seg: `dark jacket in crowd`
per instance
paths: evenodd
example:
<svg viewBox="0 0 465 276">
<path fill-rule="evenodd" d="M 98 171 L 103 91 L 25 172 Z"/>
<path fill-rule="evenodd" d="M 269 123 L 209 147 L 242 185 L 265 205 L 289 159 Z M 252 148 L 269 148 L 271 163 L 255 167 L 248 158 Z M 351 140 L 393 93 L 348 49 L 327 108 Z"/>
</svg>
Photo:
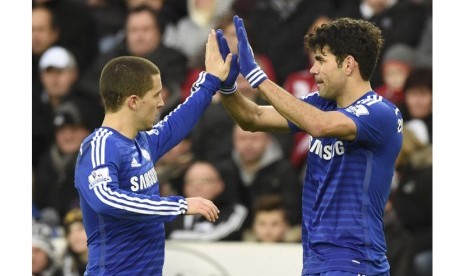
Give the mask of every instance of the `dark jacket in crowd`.
<svg viewBox="0 0 465 276">
<path fill-rule="evenodd" d="M 215 200 L 213 200 L 214 204 L 222 211 L 219 217 L 215 222 L 210 222 L 200 215 L 188 216 L 179 216 L 173 221 L 165 224 L 166 239 L 190 241 L 240 241 L 242 238 L 242 233 L 244 229 L 246 219 L 248 215 L 248 211 L 246 207 L 235 201 L 233 197 L 228 196 L 228 193 L 224 193 Z"/>
<path fill-rule="evenodd" d="M 57 44 L 62 46 L 71 51 L 75 57 L 81 71 L 86 69 L 91 64 L 98 53 L 98 42 L 96 22 L 87 6 L 82 3 L 79 3 L 75 1 L 55 0 L 45 1 L 45 5 L 55 13 L 58 23 L 60 35 Z"/>
<path fill-rule="evenodd" d="M 55 145 L 41 155 L 33 187 L 33 203 L 40 209 L 50 207 L 57 211 L 60 217 L 60 221 L 62 221 L 67 212 L 73 208 L 79 207 L 79 196 L 74 186 L 74 172 L 77 153 L 69 155 L 65 155 L 61 154 Z"/>
<path fill-rule="evenodd" d="M 294 9 L 287 11 L 275 6 L 273 2 L 278 1 L 259 1 L 256 5 L 256 9 L 246 16 L 245 21 L 249 39 L 255 52 L 263 54 L 270 58 L 276 73 L 277 83 L 282 85 L 287 75 L 293 72 L 308 68 L 308 57 L 304 45 L 304 37 L 307 33 L 308 29 L 317 17 L 330 14 L 332 10 L 330 1 L 302 0 L 304 1 L 293 1 L 298 3 Z"/>
</svg>

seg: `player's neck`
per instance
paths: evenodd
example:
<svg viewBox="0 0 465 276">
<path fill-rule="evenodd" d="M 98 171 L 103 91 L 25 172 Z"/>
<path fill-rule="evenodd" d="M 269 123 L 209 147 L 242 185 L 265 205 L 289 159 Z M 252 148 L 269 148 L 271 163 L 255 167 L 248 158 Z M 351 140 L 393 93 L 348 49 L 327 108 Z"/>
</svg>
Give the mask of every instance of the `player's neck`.
<svg viewBox="0 0 465 276">
<path fill-rule="evenodd" d="M 353 85 L 346 85 L 345 89 L 342 92 L 336 100 L 338 107 L 348 107 L 358 99 L 368 92 L 372 90 L 371 86 L 369 81 L 362 81 L 364 82 L 360 82 Z"/>
<path fill-rule="evenodd" d="M 118 112 L 114 113 L 106 113 L 103 121 L 102 124 L 103 127 L 109 127 L 117 131 L 124 136 L 130 139 L 134 139 L 137 135 L 138 131 L 132 119 L 132 116 L 127 116 L 129 115 L 122 113 L 124 112 Z"/>
</svg>

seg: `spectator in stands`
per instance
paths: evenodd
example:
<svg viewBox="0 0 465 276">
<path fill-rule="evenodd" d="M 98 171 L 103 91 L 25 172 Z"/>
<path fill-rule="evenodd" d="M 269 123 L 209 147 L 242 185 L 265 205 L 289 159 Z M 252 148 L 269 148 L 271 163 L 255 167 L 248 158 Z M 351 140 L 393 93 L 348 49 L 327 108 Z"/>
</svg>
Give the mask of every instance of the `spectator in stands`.
<svg viewBox="0 0 465 276">
<path fill-rule="evenodd" d="M 232 156 L 220 164 L 223 169 L 225 182 L 229 185 L 234 185 L 237 187 L 243 203 L 250 212 L 257 197 L 266 194 L 275 194 L 281 196 L 289 216 L 292 226 L 301 222 L 301 203 L 302 187 L 298 176 L 295 170 L 287 159 L 283 158 L 283 153 L 275 138 L 271 134 L 263 132 L 251 132 L 242 130 L 238 125 L 235 125 L 233 131 L 233 147 Z M 249 215 L 247 223 L 248 228 L 251 224 L 251 218 Z M 228 173 L 227 169 L 233 171 Z"/>
<path fill-rule="evenodd" d="M 199 215 L 178 216 L 174 221 L 165 224 L 167 238 L 173 240 L 210 241 L 241 240 L 243 224 L 247 216 L 247 209 L 236 201 L 236 197 L 226 188 L 219 172 L 211 163 L 203 162 L 195 162 L 189 168 L 186 173 L 184 180 L 184 195 L 187 197 L 195 197 L 199 196 L 211 200 L 221 211 L 221 216 L 214 222 L 209 222 Z"/>
<path fill-rule="evenodd" d="M 164 29 L 164 25 L 157 13 L 147 6 L 140 6 L 129 11 L 125 26 L 126 36 L 125 41 L 107 53 L 99 56 L 88 72 L 84 74 L 80 84 L 82 87 L 96 95 L 99 95 L 99 81 L 100 73 L 106 63 L 113 58 L 119 56 L 134 56 L 143 57 L 155 63 L 163 73 L 161 77 L 164 84 L 173 82 L 179 84 L 183 82 L 186 74 L 186 65 L 187 59 L 183 54 L 176 50 L 165 46 L 161 39 Z M 171 91 L 170 97 L 179 98 L 180 90 Z"/>
<path fill-rule="evenodd" d="M 164 0 L 125 0 L 128 10 L 130 10 L 140 6 L 147 6 L 154 10 L 158 12 L 160 16 L 162 16 L 163 21 L 167 24 L 175 24 L 182 18 L 187 15 L 187 4 L 185 0 L 177 0 L 173 1 L 173 0 L 168 1 Z"/>
<path fill-rule="evenodd" d="M 109 51 L 124 39 L 124 26 L 128 8 L 127 10 L 126 0 L 79 0 L 84 3 L 87 8 L 90 12 L 93 20 L 94 20 L 96 29 L 95 31 L 98 43 L 99 54 L 105 53 Z"/>
<path fill-rule="evenodd" d="M 291 227 L 286 208 L 285 208 L 281 197 L 276 195 L 265 195 L 257 198 L 254 204 L 252 229 L 244 232 L 243 239 L 245 241 L 254 241 L 270 243 L 283 242 L 299 242 L 301 239 L 301 227 L 299 226 Z"/>
<path fill-rule="evenodd" d="M 91 63 L 98 53 L 98 41 L 96 32 L 97 28 L 94 20 L 88 8 L 84 4 L 75 1 L 53 0 L 33 0 L 33 6 L 36 5 L 44 6 L 50 9 L 55 14 L 60 33 L 57 44 L 66 48 L 72 52 L 75 57 L 80 69 L 85 70 Z"/>
<path fill-rule="evenodd" d="M 64 276 L 79 276 L 84 274 L 88 260 L 87 238 L 83 223 L 82 212 L 78 207 L 70 210 L 66 215 L 63 222 L 67 244 L 62 263 L 62 272 Z"/>
<path fill-rule="evenodd" d="M 37 276 L 60 276 L 62 275 L 58 270 L 56 258 L 55 253 L 55 249 L 52 243 L 51 236 L 52 229 L 48 225 L 40 223 L 34 222 L 32 224 L 32 275 Z"/>
<path fill-rule="evenodd" d="M 49 8 L 41 6 L 33 6 L 32 9 L 32 85 L 40 87 L 39 68 L 39 60 L 43 53 L 50 47 L 56 44 L 59 38 L 60 33 L 58 25 L 56 18 L 54 14 Z"/>
<path fill-rule="evenodd" d="M 432 275 L 432 144 L 420 140 L 415 130 L 406 125 L 403 132 L 404 137 L 401 151 L 396 163 L 396 170 L 397 180 L 391 192 L 390 203 L 392 210 L 385 213 L 390 216 L 385 223 L 385 230 L 388 249 L 387 254 L 391 267 L 392 275 L 406 276 L 413 275 L 423 276 Z"/>
<path fill-rule="evenodd" d="M 128 9 L 132 9 L 141 6 L 147 6 L 156 11 L 161 11 L 164 5 L 165 0 L 126 0 L 126 2 Z"/>
<path fill-rule="evenodd" d="M 416 68 L 411 71 L 404 86 L 405 102 L 400 107 L 404 116 L 404 124 L 402 149 L 396 162 L 396 180 L 393 186 L 388 206 L 391 206 L 391 212 L 385 212 L 388 216 L 385 225 L 386 239 L 388 248 L 387 254 L 391 267 L 391 274 L 396 276 L 425 275 L 432 275 L 432 72 L 430 68 Z"/>
<path fill-rule="evenodd" d="M 39 63 L 40 77 L 43 89 L 35 87 L 32 97 L 32 116 L 33 166 L 37 166 L 38 159 L 42 152 L 52 143 L 54 130 L 53 125 L 54 110 L 64 102 L 73 99 L 81 101 L 88 105 L 90 110 L 88 115 L 91 127 L 97 127 L 103 118 L 103 107 L 101 103 L 100 97 L 96 97 L 75 86 L 79 76 L 79 69 L 73 54 L 65 48 L 59 46 L 55 46 L 48 49 L 42 56 Z"/>
<path fill-rule="evenodd" d="M 398 106 L 402 104 L 404 100 L 404 86 L 406 80 L 414 66 L 416 53 L 414 49 L 407 45 L 403 44 L 395 44 L 388 48 L 382 58 L 381 68 L 383 83 L 384 84 L 374 89 L 374 91 Z"/>
<path fill-rule="evenodd" d="M 55 133 L 55 140 L 51 147 L 44 151 L 39 160 L 35 180 L 33 194 L 33 203 L 41 210 L 47 208 L 51 208 L 59 215 L 59 221 L 63 220 L 67 212 L 72 209 L 79 206 L 79 197 L 77 191 L 74 186 L 74 172 L 76 159 L 79 152 L 80 145 L 84 138 L 90 134 L 91 129 L 88 117 L 91 112 L 86 104 L 75 100 L 70 100 L 60 105 L 56 110 L 54 119 Z"/>
<path fill-rule="evenodd" d="M 432 111 L 433 99 L 432 68 L 417 68 L 411 72 L 407 79 L 404 87 L 405 93 L 405 106 L 400 107 L 404 118 L 404 124 L 408 125 L 421 126 L 417 122 L 421 122 L 426 126 L 427 132 L 427 139 L 419 137 L 419 138 L 429 143 L 432 143 L 432 125 L 433 117 Z M 417 128 L 418 132 L 422 129 Z"/>
<path fill-rule="evenodd" d="M 332 8 L 330 1 L 302 0 L 273 0 L 271 1 L 259 1 L 255 10 L 244 16 L 246 27 L 251 45 L 255 52 L 259 52 L 269 57 L 276 71 L 276 81 L 279 85 L 283 84 L 288 74 L 297 71 L 306 69 L 308 66 L 308 57 L 303 45 L 302 37 L 306 34 L 309 26 L 321 15 L 331 16 Z M 268 42 L 272 39 L 272 43 Z"/>
<path fill-rule="evenodd" d="M 432 68 L 417 68 L 410 73 L 405 85 L 405 101 L 407 109 L 407 120 L 404 124 L 405 130 L 413 132 L 412 139 L 417 139 L 416 146 L 405 158 L 406 162 L 398 168 L 399 180 L 398 188 L 393 195 L 393 206 L 401 223 L 411 238 L 412 258 L 409 262 L 409 269 L 406 275 L 416 275 L 423 276 L 432 275 L 432 137 L 432 88 Z"/>
<path fill-rule="evenodd" d="M 400 43 L 405 44 L 415 49 L 420 42 L 427 18 L 427 11 L 426 6 L 416 1 L 393 0 L 395 1 L 385 0 L 348 0 L 342 1 L 339 16 L 343 16 L 355 18 L 361 18 L 369 21 L 375 24 L 381 29 L 385 40 L 381 55 L 382 57 L 385 51 L 395 44 Z M 372 87 L 377 87 L 382 85 L 381 68 L 378 63 L 371 79 Z"/>
<path fill-rule="evenodd" d="M 426 21 L 424 30 L 423 30 L 419 44 L 416 49 L 416 55 L 415 59 L 416 59 L 415 63 L 417 67 L 424 68 L 432 68 L 432 56 L 433 40 L 432 36 L 433 30 L 432 15 L 430 15 Z"/>
<path fill-rule="evenodd" d="M 187 0 L 188 15 L 181 19 L 175 24 L 169 24 L 164 35 L 163 40 L 166 45 L 174 48 L 182 52 L 188 59 L 188 67 L 191 68 L 202 66 L 204 58 L 203 57 L 203 48 L 206 42 L 206 37 L 210 30 L 216 26 L 220 18 L 230 11 L 233 1 L 231 0 L 205 0 L 201 1 L 195 0 Z"/>
</svg>

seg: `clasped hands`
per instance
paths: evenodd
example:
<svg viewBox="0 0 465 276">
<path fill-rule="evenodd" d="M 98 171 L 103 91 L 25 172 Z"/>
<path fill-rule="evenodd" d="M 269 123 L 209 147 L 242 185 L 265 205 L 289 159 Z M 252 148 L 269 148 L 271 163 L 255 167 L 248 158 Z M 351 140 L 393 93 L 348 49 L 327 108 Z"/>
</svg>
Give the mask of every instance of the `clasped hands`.
<svg viewBox="0 0 465 276">
<path fill-rule="evenodd" d="M 248 41 L 247 34 L 244 26 L 243 19 L 236 15 L 233 19 L 238 41 L 238 54 L 232 54 L 230 69 L 228 75 L 225 80 L 221 82 L 220 92 L 224 94 L 230 94 L 235 93 L 237 89 L 237 85 L 236 81 L 239 73 L 242 74 L 253 88 L 257 88 L 264 80 L 268 79 L 268 77 L 256 62 L 254 56 L 253 51 Z M 218 45 L 218 48 L 224 61 L 228 60 L 228 56 L 231 52 L 226 39 L 221 28 L 216 31 L 216 37 Z"/>
</svg>

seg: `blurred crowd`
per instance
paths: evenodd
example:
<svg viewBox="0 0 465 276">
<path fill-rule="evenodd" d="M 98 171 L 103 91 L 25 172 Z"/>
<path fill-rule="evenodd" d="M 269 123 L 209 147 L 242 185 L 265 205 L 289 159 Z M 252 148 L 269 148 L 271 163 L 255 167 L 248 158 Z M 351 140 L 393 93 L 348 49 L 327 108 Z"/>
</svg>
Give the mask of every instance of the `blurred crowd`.
<svg viewBox="0 0 465 276">
<path fill-rule="evenodd" d="M 308 72 L 315 60 L 303 47 L 303 36 L 318 26 L 336 17 L 364 18 L 381 27 L 385 40 L 384 47 L 372 79 L 372 87 L 379 94 L 395 103 L 403 114 L 404 141 L 396 166 L 390 199 L 386 207 L 385 228 L 392 276 L 432 275 L 432 0 L 108 0 L 32 0 L 32 168 L 33 222 L 32 265 L 33 275 L 83 275 L 87 261 L 86 234 L 83 227 L 78 194 L 74 187 L 74 168 L 81 141 L 102 123 L 104 111 L 99 92 L 99 75 L 105 63 L 116 56 L 127 55 L 146 57 L 161 69 L 165 105 L 159 119 L 167 115 L 189 95 L 190 87 L 200 71 L 204 70 L 204 48 L 209 29 L 222 28 L 232 51 L 237 51 L 233 15 L 237 14 L 244 18 L 256 59 L 269 78 L 297 97 L 317 90 L 314 77 Z M 191 134 L 155 164 L 162 195 L 202 196 L 213 201 L 221 211 L 219 220 L 210 223 L 199 216 L 181 216 L 166 225 L 167 240 L 270 242 L 301 242 L 301 196 L 309 139 L 307 134 L 273 134 L 244 131 L 228 116 L 217 95 Z M 268 104 L 240 75 L 238 81 L 239 91 L 257 103 Z"/>
</svg>

